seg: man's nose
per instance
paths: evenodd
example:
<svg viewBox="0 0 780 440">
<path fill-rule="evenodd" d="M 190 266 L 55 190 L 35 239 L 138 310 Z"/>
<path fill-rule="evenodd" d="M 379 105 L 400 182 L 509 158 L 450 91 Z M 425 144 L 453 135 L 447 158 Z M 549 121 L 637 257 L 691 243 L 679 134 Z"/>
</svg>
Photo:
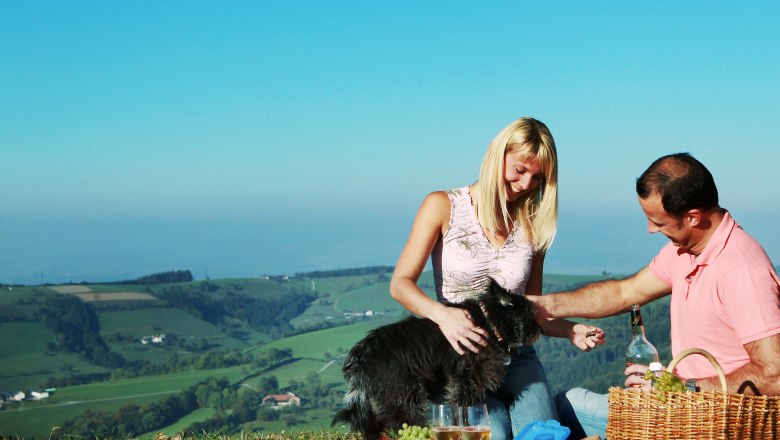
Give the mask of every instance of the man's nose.
<svg viewBox="0 0 780 440">
<path fill-rule="evenodd" d="M 660 231 L 660 228 L 650 221 L 648 221 L 648 232 L 651 234 L 656 233 Z"/>
</svg>

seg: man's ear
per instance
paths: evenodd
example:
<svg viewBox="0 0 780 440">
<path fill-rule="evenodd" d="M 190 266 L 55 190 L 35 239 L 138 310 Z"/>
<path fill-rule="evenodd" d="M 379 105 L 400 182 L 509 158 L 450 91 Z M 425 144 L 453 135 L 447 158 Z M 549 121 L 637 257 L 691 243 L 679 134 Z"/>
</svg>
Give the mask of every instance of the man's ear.
<svg viewBox="0 0 780 440">
<path fill-rule="evenodd" d="M 700 225 L 703 217 L 701 210 L 697 209 L 690 209 L 685 215 L 685 217 L 691 227 L 695 227 Z"/>
</svg>

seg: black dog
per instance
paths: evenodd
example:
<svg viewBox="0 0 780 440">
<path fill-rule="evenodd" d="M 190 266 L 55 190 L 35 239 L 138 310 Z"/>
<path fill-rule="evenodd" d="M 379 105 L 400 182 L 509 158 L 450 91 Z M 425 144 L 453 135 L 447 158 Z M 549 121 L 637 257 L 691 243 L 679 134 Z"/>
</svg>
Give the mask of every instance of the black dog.
<svg viewBox="0 0 780 440">
<path fill-rule="evenodd" d="M 523 296 L 510 294 L 492 280 L 488 291 L 475 298 L 453 306 L 466 309 L 475 325 L 488 330 L 488 345 L 477 354 L 467 350 L 465 355 L 459 355 L 446 339 L 437 325 L 431 320 L 412 317 L 375 329 L 353 347 L 345 360 L 343 371 L 347 386 L 344 408 L 336 413 L 332 425 L 342 422 L 348 423 L 354 431 L 362 433 L 366 440 L 379 440 L 381 432 L 394 432 L 405 422 L 411 425 L 426 425 L 428 404 L 434 396 L 442 396 L 448 403 L 467 404 L 483 401 L 487 390 L 495 391 L 502 383 L 509 346 L 531 343 L 540 337 L 541 329 L 534 319 L 533 305 Z"/>
</svg>

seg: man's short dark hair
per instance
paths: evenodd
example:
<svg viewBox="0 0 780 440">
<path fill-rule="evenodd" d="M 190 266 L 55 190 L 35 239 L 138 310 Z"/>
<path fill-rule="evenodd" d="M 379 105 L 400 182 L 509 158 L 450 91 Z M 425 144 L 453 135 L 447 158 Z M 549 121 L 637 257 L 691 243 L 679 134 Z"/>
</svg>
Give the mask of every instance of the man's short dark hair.
<svg viewBox="0 0 780 440">
<path fill-rule="evenodd" d="M 661 197 L 664 210 L 673 217 L 679 218 L 692 209 L 708 210 L 718 207 L 718 192 L 712 175 L 704 165 L 688 153 L 677 153 L 661 157 L 653 162 L 650 166 L 636 181 L 637 196 L 645 200 L 654 193 L 658 193 Z"/>
</svg>

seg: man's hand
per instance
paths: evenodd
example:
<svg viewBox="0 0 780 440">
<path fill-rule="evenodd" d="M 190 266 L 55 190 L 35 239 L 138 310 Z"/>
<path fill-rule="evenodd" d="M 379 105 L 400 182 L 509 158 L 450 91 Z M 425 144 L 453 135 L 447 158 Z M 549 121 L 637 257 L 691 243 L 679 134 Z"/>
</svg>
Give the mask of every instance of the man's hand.
<svg viewBox="0 0 780 440">
<path fill-rule="evenodd" d="M 634 390 L 651 391 L 651 382 L 644 379 L 645 374 L 649 368 L 647 365 L 634 364 L 627 367 L 625 371 L 626 376 L 625 387 Z"/>
</svg>

